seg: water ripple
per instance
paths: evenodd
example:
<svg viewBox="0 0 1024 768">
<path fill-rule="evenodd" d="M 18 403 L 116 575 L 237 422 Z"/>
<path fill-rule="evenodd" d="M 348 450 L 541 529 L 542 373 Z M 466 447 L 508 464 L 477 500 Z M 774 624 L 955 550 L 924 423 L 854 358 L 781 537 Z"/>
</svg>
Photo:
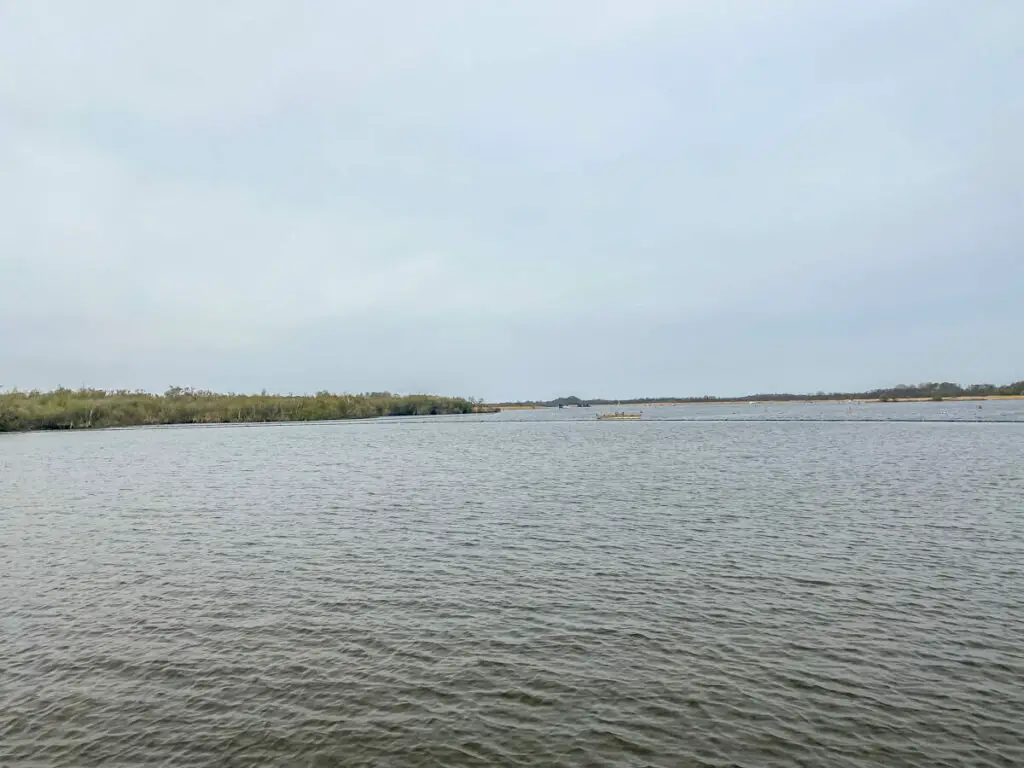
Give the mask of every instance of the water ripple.
<svg viewBox="0 0 1024 768">
<path fill-rule="evenodd" d="M 1024 764 L 1024 434 L 1018 423 L 854 423 L 763 419 L 757 423 L 681 423 L 666 419 L 622 425 L 544 414 L 494 420 L 440 419 L 315 426 L 138 430 L 4 437 L 0 446 L 0 764 L 24 766 L 150 765 L 745 766 L 1015 766 Z"/>
</svg>

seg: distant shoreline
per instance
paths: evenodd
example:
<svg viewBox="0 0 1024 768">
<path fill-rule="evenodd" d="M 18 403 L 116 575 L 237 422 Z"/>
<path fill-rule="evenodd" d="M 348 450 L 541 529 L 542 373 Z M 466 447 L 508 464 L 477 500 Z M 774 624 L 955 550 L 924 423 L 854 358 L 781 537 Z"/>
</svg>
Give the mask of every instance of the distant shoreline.
<svg viewBox="0 0 1024 768">
<path fill-rule="evenodd" d="M 659 407 L 675 405 L 724 405 L 735 406 L 831 403 L 961 402 L 974 401 L 1024 400 L 1024 381 L 1001 387 L 977 384 L 965 389 L 950 383 L 901 387 L 858 394 L 824 393 L 803 396 L 784 394 L 752 395 L 740 398 L 663 398 L 584 401 L 574 396 L 553 401 L 486 404 L 479 399 L 430 395 L 398 395 L 387 392 L 357 394 L 334 394 L 323 390 L 314 395 L 285 395 L 262 393 L 258 395 L 222 394 L 174 386 L 161 395 L 139 391 L 60 388 L 50 392 L 0 392 L 0 433 L 183 424 L 269 423 L 361 419 L 389 416 L 418 416 L 474 413 L 479 414 L 564 407 Z"/>
<path fill-rule="evenodd" d="M 138 391 L 110 391 L 84 388 L 76 390 L 63 388 L 49 392 L 0 392 L 0 433 L 200 424 L 267 423 L 352 420 L 389 416 L 414 416 L 460 414 L 494 410 L 472 399 L 431 395 L 398 395 L 387 392 L 359 394 L 335 394 L 324 391 L 308 396 L 281 395 L 265 393 L 257 395 L 222 394 L 174 386 L 161 395 Z"/>
<path fill-rule="evenodd" d="M 938 400 L 928 397 L 916 397 L 902 398 L 886 401 L 876 398 L 814 398 L 775 400 L 738 400 L 688 401 L 669 401 L 647 402 L 641 403 L 646 406 L 695 405 L 739 405 L 762 404 L 780 405 L 794 403 L 806 404 L 823 403 L 878 403 L 919 402 L 958 402 L 1001 400 L 1017 400 L 1024 399 L 1024 395 L 1003 395 L 1001 396 L 974 396 L 946 397 Z M 641 404 L 622 401 L 622 405 L 637 405 Z"/>
<path fill-rule="evenodd" d="M 1024 400 L 1024 394 L 1005 395 L 954 396 L 937 398 L 933 397 L 899 397 L 890 399 L 857 397 L 848 398 L 844 397 L 831 398 L 813 397 L 777 399 L 718 399 L 696 400 L 660 400 L 656 401 L 634 400 L 622 400 L 614 403 L 594 402 L 587 405 L 597 407 L 614 405 L 652 407 L 708 405 L 770 405 L 832 403 L 845 403 L 850 402 L 862 404 L 871 403 L 888 404 L 914 402 L 971 402 L 1013 400 Z M 525 410 L 538 410 L 558 408 L 558 405 L 522 403 L 523 404 L 494 404 L 490 406 L 504 411 Z M 577 405 L 567 405 L 568 408 L 582 407 Z"/>
</svg>

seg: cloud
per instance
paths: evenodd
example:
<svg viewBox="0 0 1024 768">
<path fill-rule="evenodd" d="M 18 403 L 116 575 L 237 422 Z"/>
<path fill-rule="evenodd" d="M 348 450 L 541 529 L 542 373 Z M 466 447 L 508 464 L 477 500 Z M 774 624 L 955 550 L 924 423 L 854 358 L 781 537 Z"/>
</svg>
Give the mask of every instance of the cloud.
<svg viewBox="0 0 1024 768">
<path fill-rule="evenodd" d="M 326 217 L 267 203 L 230 187 L 184 185 L 146 177 L 108 157 L 64 145 L 38 143 L 9 146 L 4 161 L 10 172 L 3 198 L 7 211 L 14 211 L 20 226 L 7 232 L 3 246 L 19 266 L 25 289 L 12 295 L 2 311 L 9 316 L 24 313 L 91 317 L 117 332 L 128 309 L 159 325 L 162 340 L 185 339 L 201 342 L 216 327 L 213 342 L 243 343 L 255 334 L 289 328 L 331 314 L 341 317 L 408 298 L 421 282 L 435 280 L 446 268 L 443 257 L 415 251 L 389 261 L 379 259 L 383 224 L 358 220 L 358 215 Z"/>
<path fill-rule="evenodd" d="M 1024 158 L 1016 146 L 1024 121 L 1015 75 L 1024 63 L 1014 35 L 1023 13 L 1012 4 L 937 2 L 834 4 L 791 2 L 471 3 L 155 2 L 8 3 L 0 33 L 0 201 L 8 225 L 0 229 L 0 381 L 29 386 L 84 382 L 159 388 L 172 382 L 240 389 L 281 388 L 448 388 L 483 396 L 514 397 L 602 379 L 600 366 L 615 366 L 596 338 L 630 345 L 628 369 L 607 378 L 608 394 L 763 389 L 837 338 L 849 360 L 872 347 L 877 377 L 902 358 L 898 343 L 880 332 L 848 330 L 879 316 L 896 326 L 953 334 L 960 316 L 998 336 L 1012 314 L 1005 292 L 1024 287 L 1019 261 Z M 951 368 L 942 378 L 1010 376 L 999 343 L 980 340 L 981 351 L 933 350 L 921 365 Z M 777 343 L 783 333 L 790 350 L 777 371 L 759 350 Z"/>
</svg>

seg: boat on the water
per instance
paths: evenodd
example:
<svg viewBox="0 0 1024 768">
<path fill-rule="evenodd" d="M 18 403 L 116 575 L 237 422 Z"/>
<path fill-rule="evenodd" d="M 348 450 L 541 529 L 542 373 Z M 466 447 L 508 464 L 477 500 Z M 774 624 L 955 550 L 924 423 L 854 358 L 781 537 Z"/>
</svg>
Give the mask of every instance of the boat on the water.
<svg viewBox="0 0 1024 768">
<path fill-rule="evenodd" d="M 638 412 L 629 412 L 618 411 L 611 413 L 597 414 L 597 420 L 639 420 L 642 415 Z"/>
</svg>

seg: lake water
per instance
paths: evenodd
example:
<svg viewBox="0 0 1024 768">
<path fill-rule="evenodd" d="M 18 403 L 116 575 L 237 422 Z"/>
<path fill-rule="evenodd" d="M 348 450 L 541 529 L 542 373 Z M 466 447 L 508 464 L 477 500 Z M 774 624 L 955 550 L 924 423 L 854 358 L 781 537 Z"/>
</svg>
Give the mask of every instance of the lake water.
<svg viewBox="0 0 1024 768">
<path fill-rule="evenodd" d="M 591 409 L 305 425 L 163 428 L 0 436 L 0 766 L 252 765 L 367 766 L 1019 766 L 1024 764 L 1024 402 L 872 405 L 702 406 L 647 408 L 642 422 L 597 422 Z"/>
</svg>

